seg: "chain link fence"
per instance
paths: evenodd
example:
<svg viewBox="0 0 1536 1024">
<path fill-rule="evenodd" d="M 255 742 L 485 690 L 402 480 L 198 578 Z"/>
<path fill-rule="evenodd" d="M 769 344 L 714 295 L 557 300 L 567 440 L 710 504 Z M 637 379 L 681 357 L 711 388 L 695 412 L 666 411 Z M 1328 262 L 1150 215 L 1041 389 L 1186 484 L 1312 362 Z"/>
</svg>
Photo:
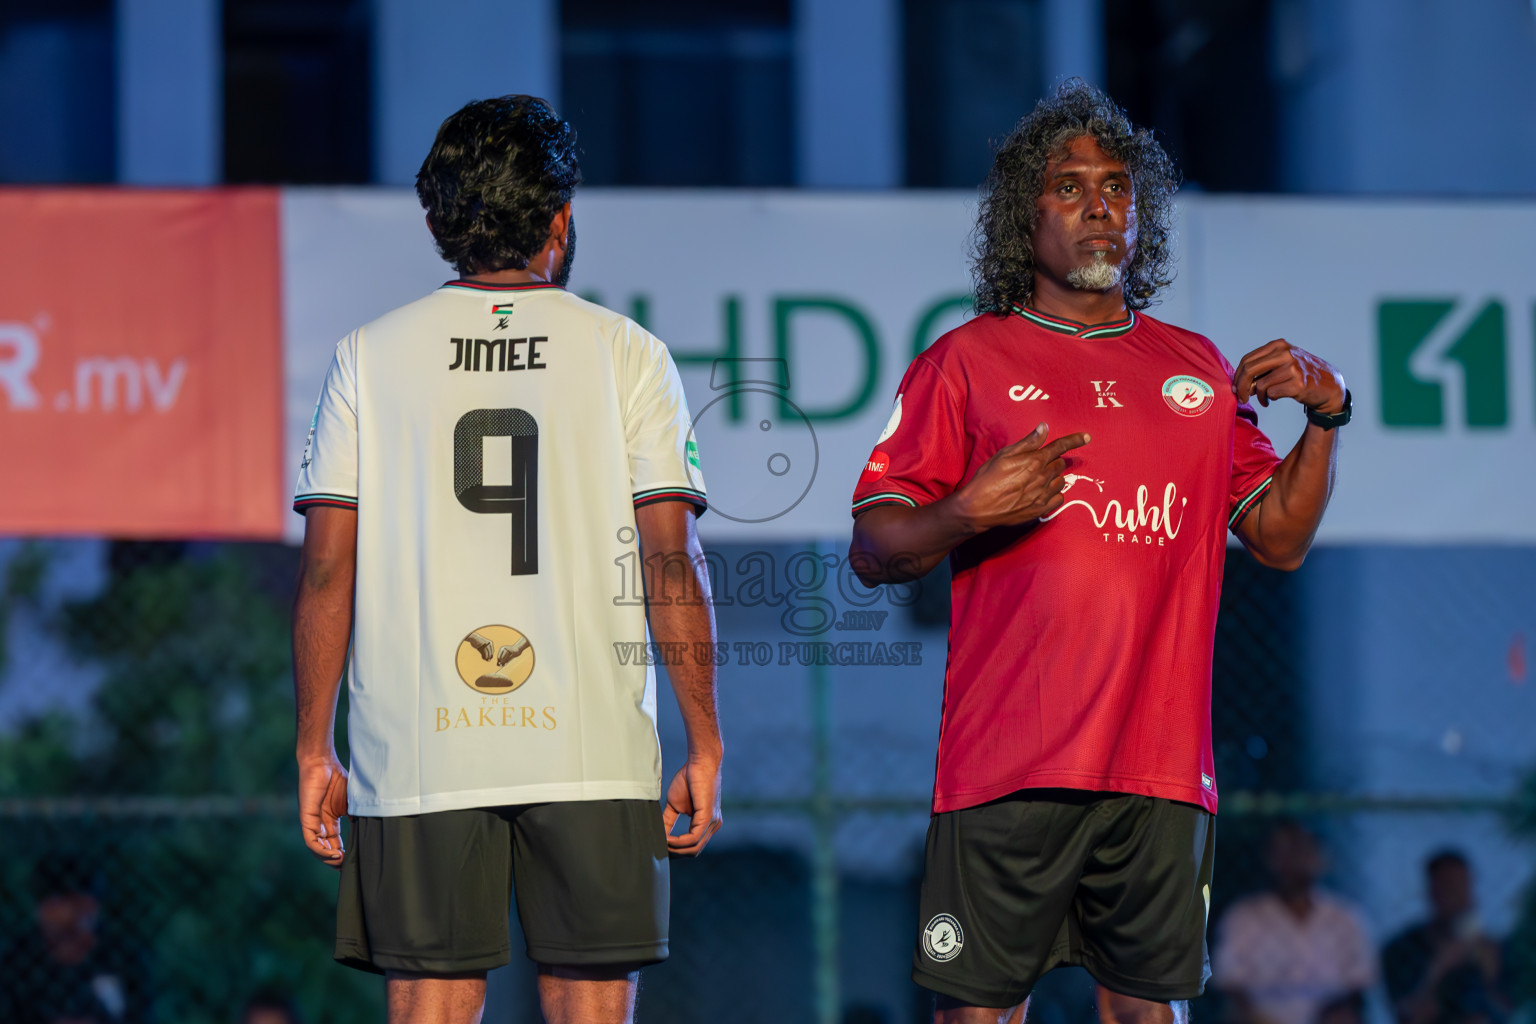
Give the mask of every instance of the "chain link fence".
<svg viewBox="0 0 1536 1024">
<path fill-rule="evenodd" d="M 382 984 L 330 962 L 336 876 L 302 849 L 295 822 L 287 619 L 297 552 L 279 545 L 0 541 L 0 1021 L 238 1022 L 250 1000 L 289 1001 L 305 1023 L 381 1020 Z M 931 1019 L 932 999 L 908 980 L 945 650 L 946 579 L 872 602 L 827 578 L 785 584 L 782 604 L 750 603 L 724 587 L 719 629 L 732 654 L 720 677 L 727 752 L 726 827 L 702 859 L 673 865 L 673 958 L 644 973 L 637 1019 L 647 1022 L 747 1021 L 898 1024 Z M 1228 562 L 1215 657 L 1214 731 L 1223 798 L 1211 916 L 1216 939 L 1234 902 L 1271 886 L 1266 847 L 1277 822 L 1303 822 L 1330 858 L 1321 884 L 1354 904 L 1375 951 L 1394 933 L 1426 916 L 1423 854 L 1447 846 L 1465 851 L 1476 876 L 1482 934 L 1498 941 L 1497 1000 L 1478 1014 L 1457 1005 L 1411 1024 L 1503 1024 L 1535 995 L 1529 937 L 1536 925 L 1527 883 L 1536 823 L 1536 786 L 1501 768 L 1413 791 L 1369 775 L 1332 775 L 1351 722 L 1374 722 L 1370 709 L 1335 716 L 1337 691 L 1368 691 L 1368 682 L 1329 677 L 1328 627 L 1369 634 L 1369 624 L 1317 622 L 1319 590 L 1332 592 L 1339 568 L 1324 551 L 1320 567 L 1285 576 L 1234 553 Z M 1416 595 L 1436 622 L 1435 644 L 1470 643 L 1501 600 L 1452 557 L 1438 567 L 1440 589 Z M 921 664 L 821 666 L 779 646 L 811 640 L 915 644 Z M 1094 1018 L 1092 983 L 1080 972 L 1056 971 L 1038 989 L 1030 1019 L 1056 1024 L 1086 1024 Z M 1475 744 L 1481 690 L 1459 678 L 1461 715 L 1448 730 L 1441 709 L 1391 708 L 1439 739 L 1439 757 Z M 521 960 L 492 975 L 486 1020 L 537 1020 L 532 968 Z M 1199 1024 L 1284 1024 L 1215 987 L 1192 1007 Z M 1389 1023 L 1394 1013 L 1383 987 L 1369 985 L 1363 1005 L 1341 1004 L 1303 1024 Z M 1499 720 L 1524 697 L 1523 635 L 1497 654 L 1511 695 L 1488 691 Z M 796 601 L 827 600 L 832 614 L 819 635 L 786 637 L 783 618 Z M 728 568 L 758 554 L 781 567 L 802 549 L 784 545 L 716 552 Z M 681 757 L 681 729 L 663 694 L 660 728 L 668 773 Z M 1354 741 L 1364 754 L 1380 745 L 1365 726 Z M 1536 552 L 1516 551 L 1493 559 L 1536 563 Z M 1529 734 L 1533 720 L 1487 724 Z M 836 562 L 834 545 L 804 548 Z"/>
</svg>

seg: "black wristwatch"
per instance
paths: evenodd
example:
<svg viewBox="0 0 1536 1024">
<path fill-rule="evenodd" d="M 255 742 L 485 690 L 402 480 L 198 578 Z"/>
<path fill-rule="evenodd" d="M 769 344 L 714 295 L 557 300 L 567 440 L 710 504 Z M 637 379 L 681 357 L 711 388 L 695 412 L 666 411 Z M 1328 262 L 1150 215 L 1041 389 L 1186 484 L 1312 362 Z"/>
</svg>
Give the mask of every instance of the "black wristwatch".
<svg viewBox="0 0 1536 1024">
<path fill-rule="evenodd" d="M 1323 414 L 1312 408 L 1307 408 L 1306 415 L 1309 422 L 1325 430 L 1331 430 L 1349 423 L 1352 415 L 1352 396 L 1346 387 L 1342 411 L 1335 414 Z"/>
</svg>

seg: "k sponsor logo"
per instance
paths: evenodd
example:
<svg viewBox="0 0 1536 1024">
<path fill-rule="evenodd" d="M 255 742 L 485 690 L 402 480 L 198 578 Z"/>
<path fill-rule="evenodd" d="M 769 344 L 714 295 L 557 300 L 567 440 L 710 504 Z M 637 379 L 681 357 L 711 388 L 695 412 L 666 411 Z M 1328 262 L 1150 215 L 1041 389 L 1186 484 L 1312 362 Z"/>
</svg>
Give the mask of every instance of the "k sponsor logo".
<svg viewBox="0 0 1536 1024">
<path fill-rule="evenodd" d="M 922 942 L 925 954 L 931 959 L 937 962 L 946 962 L 952 960 L 960 954 L 964 943 L 963 932 L 957 919 L 950 914 L 942 913 L 932 918 L 924 928 Z"/>
<path fill-rule="evenodd" d="M 1095 408 L 1122 408 L 1123 404 L 1116 396 L 1115 386 L 1117 382 L 1112 380 L 1090 381 L 1094 389 L 1096 397 Z"/>
<path fill-rule="evenodd" d="M 1203 414 L 1214 404 L 1215 394 L 1214 389 L 1206 382 L 1196 377 L 1185 375 L 1176 375 L 1165 381 L 1162 387 L 1162 394 L 1169 407 L 1181 415 L 1187 417 L 1195 417 Z"/>
</svg>

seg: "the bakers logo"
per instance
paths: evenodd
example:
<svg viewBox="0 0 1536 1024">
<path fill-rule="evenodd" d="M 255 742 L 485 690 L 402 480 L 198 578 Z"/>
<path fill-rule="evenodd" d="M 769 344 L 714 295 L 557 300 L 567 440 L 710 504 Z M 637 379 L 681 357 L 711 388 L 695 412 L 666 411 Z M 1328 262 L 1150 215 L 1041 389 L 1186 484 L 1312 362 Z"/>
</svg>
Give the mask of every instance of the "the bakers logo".
<svg viewBox="0 0 1536 1024">
<path fill-rule="evenodd" d="M 1182 416 L 1191 417 L 1202 415 L 1214 404 L 1215 392 L 1211 385 L 1196 377 L 1185 375 L 1176 375 L 1167 379 L 1162 386 L 1162 394 L 1169 407 Z"/>
<path fill-rule="evenodd" d="M 470 632 L 459 644 L 456 654 L 456 667 L 465 684 L 481 693 L 499 696 L 511 692 L 524 684 L 533 672 L 535 660 L 531 642 L 518 630 L 502 625 L 487 625 Z"/>
<path fill-rule="evenodd" d="M 455 652 L 455 666 L 462 680 L 480 695 L 477 705 L 434 708 L 433 733 L 466 729 L 501 729 L 512 728 L 554 730 L 559 726 L 555 706 L 536 707 L 518 704 L 519 697 L 508 696 L 525 684 L 534 670 L 535 656 L 531 643 L 520 631 L 504 625 L 486 625 L 472 631 L 461 640 Z"/>
<path fill-rule="evenodd" d="M 1134 503 L 1123 503 L 1115 497 L 1100 503 L 1097 496 L 1104 492 L 1104 481 L 1077 474 L 1068 474 L 1062 494 L 1066 494 L 1082 481 L 1092 484 L 1098 489 L 1086 497 L 1072 497 L 1055 511 L 1041 518 L 1041 522 L 1050 522 L 1074 508 L 1084 509 L 1101 532 L 1105 542 L 1163 546 L 1178 536 L 1188 499 L 1179 497 L 1175 483 L 1169 482 L 1163 490 L 1161 500 L 1154 502 L 1148 485 L 1140 485 L 1137 489 Z"/>
</svg>

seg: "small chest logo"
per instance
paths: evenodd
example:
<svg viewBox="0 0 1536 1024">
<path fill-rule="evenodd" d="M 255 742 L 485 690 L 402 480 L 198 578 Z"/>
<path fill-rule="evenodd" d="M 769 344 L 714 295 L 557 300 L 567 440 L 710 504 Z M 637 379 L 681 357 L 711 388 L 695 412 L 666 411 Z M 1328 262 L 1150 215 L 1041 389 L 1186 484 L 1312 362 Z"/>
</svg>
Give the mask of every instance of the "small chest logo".
<svg viewBox="0 0 1536 1024">
<path fill-rule="evenodd" d="M 1009 397 L 1014 401 L 1024 401 L 1047 400 L 1051 397 L 1042 390 L 1032 385 L 1016 385 L 1009 389 Z"/>
<path fill-rule="evenodd" d="M 1165 381 L 1162 387 L 1162 394 L 1169 407 L 1182 416 L 1191 417 L 1202 415 L 1214 404 L 1215 396 L 1214 389 L 1206 382 L 1196 377 L 1185 375 L 1176 375 Z"/>
<path fill-rule="evenodd" d="M 1116 381 L 1090 381 L 1096 393 L 1096 408 L 1122 408 L 1123 404 L 1117 399 L 1115 389 Z"/>
<path fill-rule="evenodd" d="M 924 951 L 928 957 L 938 962 L 946 962 L 958 956 L 962 950 L 964 942 L 962 929 L 956 918 L 946 913 L 941 913 L 932 918 L 924 929 L 922 937 Z"/>
</svg>

